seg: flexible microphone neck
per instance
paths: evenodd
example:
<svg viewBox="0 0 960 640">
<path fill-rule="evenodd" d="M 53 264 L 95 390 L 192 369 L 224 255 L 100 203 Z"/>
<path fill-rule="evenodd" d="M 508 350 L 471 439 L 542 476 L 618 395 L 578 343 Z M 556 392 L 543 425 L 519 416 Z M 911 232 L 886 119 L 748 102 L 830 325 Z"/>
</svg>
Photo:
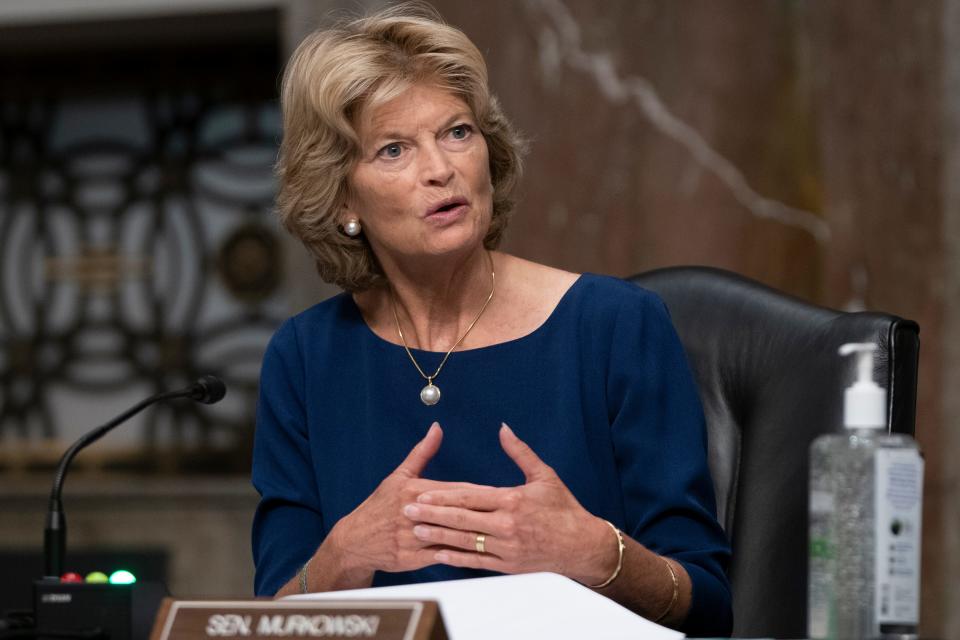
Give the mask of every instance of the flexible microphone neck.
<svg viewBox="0 0 960 640">
<path fill-rule="evenodd" d="M 50 494 L 44 539 L 45 559 L 44 575 L 48 577 L 58 577 L 62 574 L 66 545 L 66 522 L 61 499 L 62 490 L 67 472 L 72 461 L 79 452 L 102 437 L 114 428 L 149 406 L 158 402 L 181 398 L 190 398 L 201 403 L 212 404 L 223 398 L 226 392 L 223 382 L 213 376 L 204 376 L 194 384 L 183 389 L 161 393 L 147 398 L 105 424 L 83 435 L 66 450 L 58 464 Z"/>
</svg>

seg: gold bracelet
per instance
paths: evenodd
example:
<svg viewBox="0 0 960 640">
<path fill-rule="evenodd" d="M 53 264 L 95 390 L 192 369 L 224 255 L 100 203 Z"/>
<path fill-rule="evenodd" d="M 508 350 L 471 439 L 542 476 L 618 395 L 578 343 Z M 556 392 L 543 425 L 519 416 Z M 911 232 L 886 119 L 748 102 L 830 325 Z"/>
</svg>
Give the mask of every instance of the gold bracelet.
<svg viewBox="0 0 960 640">
<path fill-rule="evenodd" d="M 667 567 L 671 577 L 673 588 L 673 592 L 671 600 L 667 608 L 659 617 L 654 620 L 655 623 L 658 623 L 666 617 L 672 610 L 678 600 L 679 592 L 679 581 L 670 561 L 664 557 L 663 560 Z"/>
<path fill-rule="evenodd" d="M 618 560 L 616 568 L 610 577 L 603 582 L 597 585 L 587 585 L 589 588 L 596 589 L 604 588 L 614 581 L 619 575 L 622 569 L 624 552 L 625 548 L 621 531 L 610 522 L 606 520 L 603 521 L 613 530 L 617 537 L 618 547 Z"/>
<path fill-rule="evenodd" d="M 310 563 L 311 558 L 307 560 L 298 572 L 299 589 L 301 594 L 305 594 L 308 593 L 307 578 L 307 570 Z"/>
</svg>

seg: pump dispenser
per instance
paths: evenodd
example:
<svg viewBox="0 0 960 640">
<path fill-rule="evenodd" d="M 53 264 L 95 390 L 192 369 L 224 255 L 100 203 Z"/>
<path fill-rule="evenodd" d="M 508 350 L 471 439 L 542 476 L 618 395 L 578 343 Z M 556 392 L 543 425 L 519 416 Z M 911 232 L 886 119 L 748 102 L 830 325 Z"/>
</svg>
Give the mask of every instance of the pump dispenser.
<svg viewBox="0 0 960 640">
<path fill-rule="evenodd" d="M 856 353 L 857 363 L 857 379 L 844 393 L 844 426 L 848 429 L 868 428 L 877 429 L 886 427 L 887 423 L 886 417 L 887 399 L 886 391 L 873 381 L 874 354 L 877 348 L 874 343 L 849 343 L 839 347 L 839 355 L 846 356 Z"/>
<path fill-rule="evenodd" d="M 815 639 L 835 639 L 916 638 L 919 615 L 919 587 L 923 462 L 915 442 L 908 435 L 887 433 L 887 392 L 873 380 L 875 343 L 849 343 L 838 348 L 840 357 L 856 356 L 855 379 L 845 391 L 842 432 L 819 436 L 811 445 L 810 458 L 808 636 Z"/>
</svg>

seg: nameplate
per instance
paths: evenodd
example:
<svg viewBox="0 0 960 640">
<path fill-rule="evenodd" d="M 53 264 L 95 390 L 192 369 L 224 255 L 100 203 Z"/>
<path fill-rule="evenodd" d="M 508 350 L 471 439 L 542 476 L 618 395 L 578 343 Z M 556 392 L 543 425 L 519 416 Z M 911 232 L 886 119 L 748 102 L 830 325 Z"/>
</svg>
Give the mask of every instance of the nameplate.
<svg viewBox="0 0 960 640">
<path fill-rule="evenodd" d="M 316 600 L 277 601 L 269 600 L 187 601 L 166 598 L 157 614 L 150 640 L 198 640 L 258 638 L 309 638 L 399 640 L 448 640 L 437 602 L 425 600 Z"/>
</svg>

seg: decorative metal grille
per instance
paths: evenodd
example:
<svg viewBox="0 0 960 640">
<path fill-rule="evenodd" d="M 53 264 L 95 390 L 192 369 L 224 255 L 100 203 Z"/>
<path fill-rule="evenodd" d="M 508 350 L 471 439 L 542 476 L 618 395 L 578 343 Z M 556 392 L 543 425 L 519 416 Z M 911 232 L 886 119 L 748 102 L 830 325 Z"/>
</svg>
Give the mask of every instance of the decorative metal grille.
<svg viewBox="0 0 960 640">
<path fill-rule="evenodd" d="M 211 407 L 185 402 L 157 406 L 112 439 L 104 465 L 137 469 L 226 471 L 247 469 L 259 364 L 267 339 L 285 313 L 278 231 L 271 212 L 275 189 L 271 170 L 280 133 L 276 104 L 268 99 L 225 99 L 214 91 L 163 90 L 123 97 L 48 99 L 34 98 L 0 103 L 0 466 L 49 465 L 69 441 L 147 395 L 187 384 L 205 372 L 223 377 L 228 387 L 227 399 Z"/>
</svg>

